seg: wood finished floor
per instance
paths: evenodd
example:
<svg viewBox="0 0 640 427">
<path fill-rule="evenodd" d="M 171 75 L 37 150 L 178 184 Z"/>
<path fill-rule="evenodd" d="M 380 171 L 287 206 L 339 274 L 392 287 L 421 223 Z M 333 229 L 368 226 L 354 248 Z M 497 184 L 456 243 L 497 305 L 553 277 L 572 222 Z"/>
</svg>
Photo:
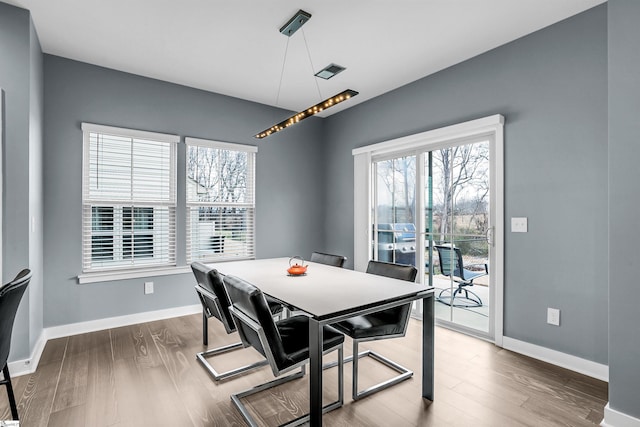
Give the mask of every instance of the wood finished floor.
<svg viewBox="0 0 640 427">
<path fill-rule="evenodd" d="M 36 373 L 14 378 L 14 386 L 22 427 L 41 426 L 92 426 L 240 426 L 244 424 L 229 397 L 230 393 L 244 390 L 273 378 L 269 368 L 265 367 L 240 377 L 215 383 L 196 360 L 195 354 L 202 350 L 201 315 L 191 315 L 52 340 L 47 343 Z M 606 383 L 498 348 L 489 343 L 436 327 L 436 353 L 435 402 L 431 403 L 420 398 L 420 322 L 412 319 L 408 335 L 403 338 L 377 342 L 362 348 L 373 348 L 415 371 L 414 377 L 396 386 L 356 402 L 351 401 L 351 364 L 345 365 L 345 403 L 343 407 L 326 415 L 324 425 L 331 426 L 595 426 L 602 420 L 604 407 L 608 399 Z M 263 425 L 274 426 L 306 411 L 307 392 L 306 379 L 301 379 L 247 400 Z M 251 348 L 213 358 L 212 364 L 223 370 L 259 358 Z M 386 373 L 375 361 L 362 360 L 360 386 L 365 387 Z M 227 335 L 218 321 L 211 319 L 209 345 L 236 342 L 237 335 Z M 325 398 L 330 399 L 336 396 L 337 368 L 325 372 Z M 11 419 L 6 397 L 0 396 L 0 419 Z M 347 339 L 344 353 L 351 354 L 351 342 Z"/>
</svg>

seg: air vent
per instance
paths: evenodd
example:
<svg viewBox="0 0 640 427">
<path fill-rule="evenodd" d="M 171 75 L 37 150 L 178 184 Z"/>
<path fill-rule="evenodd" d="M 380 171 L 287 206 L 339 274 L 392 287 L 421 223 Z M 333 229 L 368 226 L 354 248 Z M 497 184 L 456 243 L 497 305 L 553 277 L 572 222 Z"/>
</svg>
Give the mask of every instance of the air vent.
<svg viewBox="0 0 640 427">
<path fill-rule="evenodd" d="M 346 69 L 346 68 L 335 64 L 331 64 L 326 67 L 314 75 L 317 77 L 327 80 Z"/>
</svg>

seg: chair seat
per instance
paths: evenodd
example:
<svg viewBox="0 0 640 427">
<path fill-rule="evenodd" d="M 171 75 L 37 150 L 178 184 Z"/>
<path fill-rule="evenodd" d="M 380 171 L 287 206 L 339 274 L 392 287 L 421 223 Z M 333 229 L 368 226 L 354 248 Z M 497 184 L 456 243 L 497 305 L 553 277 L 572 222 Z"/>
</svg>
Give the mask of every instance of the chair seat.
<svg viewBox="0 0 640 427">
<path fill-rule="evenodd" d="M 401 334 L 404 332 L 404 324 L 398 323 L 397 314 L 387 311 L 383 311 L 367 315 L 358 316 L 342 321 L 333 325 L 334 327 L 352 338 L 358 339 Z"/>
<path fill-rule="evenodd" d="M 301 315 L 284 319 L 275 323 L 281 338 L 283 347 L 290 364 L 293 365 L 309 358 L 309 317 Z M 323 352 L 344 342 L 344 335 L 332 327 L 326 325 L 323 330 Z"/>
<path fill-rule="evenodd" d="M 487 274 L 484 270 L 482 271 L 474 271 L 466 269 L 463 269 L 464 273 L 464 277 L 465 281 L 471 281 L 476 278 L 479 277 L 483 276 Z"/>
</svg>

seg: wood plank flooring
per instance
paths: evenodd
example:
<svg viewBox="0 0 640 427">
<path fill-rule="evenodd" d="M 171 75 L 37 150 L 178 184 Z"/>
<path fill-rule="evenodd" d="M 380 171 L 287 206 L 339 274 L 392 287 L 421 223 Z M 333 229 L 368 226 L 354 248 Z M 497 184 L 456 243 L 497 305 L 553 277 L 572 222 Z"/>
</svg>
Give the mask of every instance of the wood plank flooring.
<svg viewBox="0 0 640 427">
<path fill-rule="evenodd" d="M 14 386 L 22 427 L 127 426 L 240 426 L 244 423 L 229 398 L 230 393 L 244 390 L 273 378 L 269 367 L 264 367 L 245 375 L 215 383 L 196 360 L 195 354 L 202 350 L 201 315 L 191 315 L 52 340 L 47 343 L 37 371 L 14 379 Z M 362 348 L 373 348 L 415 371 L 414 377 L 396 386 L 356 402 L 351 401 L 351 364 L 345 365 L 345 403 L 343 407 L 326 415 L 324 419 L 327 426 L 536 426 L 595 426 L 602 420 L 604 407 L 608 400 L 607 383 L 498 348 L 489 343 L 436 327 L 436 353 L 435 402 L 424 401 L 420 396 L 420 338 L 421 324 L 412 318 L 409 333 L 403 338 L 376 342 Z M 296 417 L 308 410 L 307 378 L 303 378 L 250 398 L 247 403 L 263 426 L 273 426 Z M 250 348 L 214 357 L 211 364 L 222 370 L 257 360 L 259 356 Z M 364 388 L 392 372 L 368 358 L 361 361 L 360 387 Z M 237 334 L 227 335 L 219 322 L 211 318 L 209 343 L 216 346 L 238 341 Z M 325 400 L 336 398 L 337 368 L 325 372 Z M 11 419 L 7 400 L 3 395 L 0 399 L 0 419 Z M 351 343 L 348 338 L 345 342 L 345 354 L 351 354 Z"/>
</svg>

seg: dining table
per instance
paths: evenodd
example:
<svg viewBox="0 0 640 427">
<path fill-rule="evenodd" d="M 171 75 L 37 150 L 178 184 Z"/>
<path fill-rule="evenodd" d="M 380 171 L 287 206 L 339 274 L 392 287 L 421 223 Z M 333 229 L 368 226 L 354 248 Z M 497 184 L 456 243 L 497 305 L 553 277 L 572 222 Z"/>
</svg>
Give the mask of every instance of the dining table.
<svg viewBox="0 0 640 427">
<path fill-rule="evenodd" d="M 305 312 L 309 317 L 309 366 L 310 426 L 322 426 L 322 398 L 323 384 L 322 371 L 323 367 L 322 358 L 323 327 L 352 317 L 376 312 L 385 309 L 422 300 L 422 397 L 432 401 L 434 388 L 434 288 L 426 284 L 410 282 L 312 262 L 306 263 L 307 269 L 304 274 L 292 276 L 288 272 L 290 257 L 215 262 L 209 265 L 225 275 L 236 276 L 257 286 L 264 293 L 280 301 L 286 306 Z"/>
</svg>

